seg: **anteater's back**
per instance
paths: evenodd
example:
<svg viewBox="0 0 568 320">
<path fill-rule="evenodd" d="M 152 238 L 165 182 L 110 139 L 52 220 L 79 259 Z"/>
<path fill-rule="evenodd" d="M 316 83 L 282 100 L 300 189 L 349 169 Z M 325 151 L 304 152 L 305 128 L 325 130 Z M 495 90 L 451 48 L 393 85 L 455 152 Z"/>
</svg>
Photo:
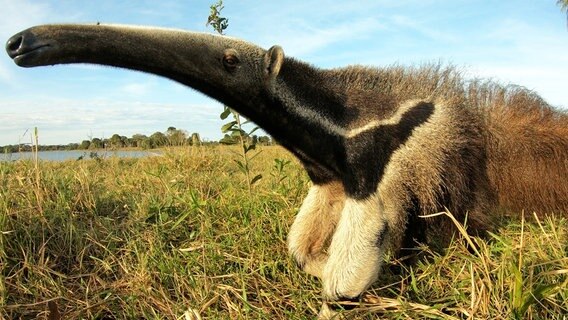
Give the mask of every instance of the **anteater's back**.
<svg viewBox="0 0 568 320">
<path fill-rule="evenodd" d="M 384 70 L 394 85 L 391 89 L 399 95 L 400 102 L 407 98 L 424 98 L 453 104 L 462 103 L 476 109 L 485 125 L 487 161 L 487 171 L 491 186 L 495 193 L 500 208 L 513 213 L 519 213 L 523 210 L 528 213 L 536 212 L 540 215 L 552 213 L 568 215 L 568 112 L 552 108 L 537 94 L 519 86 L 502 86 L 490 81 L 468 81 L 463 78 L 458 70 L 452 67 L 442 67 L 438 65 L 428 65 L 418 68 L 391 67 Z"/>
</svg>

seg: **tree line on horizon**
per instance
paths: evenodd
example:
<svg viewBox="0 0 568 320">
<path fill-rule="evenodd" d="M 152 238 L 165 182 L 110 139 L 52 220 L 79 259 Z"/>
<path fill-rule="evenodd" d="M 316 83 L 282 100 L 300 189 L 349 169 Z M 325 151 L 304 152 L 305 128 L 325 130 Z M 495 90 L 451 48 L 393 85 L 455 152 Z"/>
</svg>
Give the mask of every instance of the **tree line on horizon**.
<svg viewBox="0 0 568 320">
<path fill-rule="evenodd" d="M 71 143 L 63 145 L 38 145 L 38 151 L 77 150 L 121 149 L 126 148 L 151 149 L 174 146 L 188 146 L 217 145 L 219 144 L 230 145 L 238 143 L 238 140 L 227 134 L 218 141 L 214 141 L 202 140 L 199 133 L 194 132 L 190 134 L 187 131 L 173 127 L 170 127 L 164 132 L 157 131 L 149 136 L 142 134 L 135 134 L 129 137 L 115 133 L 110 138 L 96 138 L 86 139 L 77 143 Z M 11 153 L 32 151 L 36 148 L 32 143 L 19 143 L 21 144 L 8 145 L 0 147 L 3 153 Z M 261 145 L 271 145 L 275 142 L 268 136 L 258 136 L 254 135 L 249 138 L 255 143 Z"/>
</svg>

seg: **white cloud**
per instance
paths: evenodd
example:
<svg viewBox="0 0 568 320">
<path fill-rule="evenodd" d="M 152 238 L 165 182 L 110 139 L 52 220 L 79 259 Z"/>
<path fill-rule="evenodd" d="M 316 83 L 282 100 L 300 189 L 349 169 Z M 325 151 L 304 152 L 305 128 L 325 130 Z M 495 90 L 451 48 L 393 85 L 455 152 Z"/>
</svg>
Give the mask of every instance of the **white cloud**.
<svg viewBox="0 0 568 320">
<path fill-rule="evenodd" d="M 434 40 L 438 42 L 455 43 L 459 41 L 459 38 L 454 35 L 448 30 L 439 30 L 435 28 L 431 27 L 427 24 L 413 18 L 407 16 L 399 15 L 395 15 L 388 18 L 389 21 L 393 28 L 403 28 L 410 29 L 414 33 L 423 35 L 431 40 Z"/>
<path fill-rule="evenodd" d="M 144 82 L 146 83 L 130 83 L 123 86 L 120 89 L 121 92 L 131 95 L 139 96 L 146 95 L 151 90 L 152 86 L 152 84 L 148 82 Z"/>
<path fill-rule="evenodd" d="M 2 43 L 15 33 L 39 23 L 47 16 L 50 14 L 50 9 L 48 5 L 40 2 L 33 2 L 25 0 L 18 1 L 6 0 L 0 0 L 0 8 L 2 8 L 2 19 L 0 19 L 0 38 Z M 2 53 L 0 56 L 0 81 L 10 85 L 10 81 L 13 77 L 13 73 L 10 71 L 14 68 L 13 63 L 6 54 Z"/>
<path fill-rule="evenodd" d="M 0 6 L 3 12 L 0 21 L 0 36 L 6 38 L 16 32 L 34 25 L 46 19 L 46 17 L 52 14 L 50 7 L 45 3 L 38 1 L 18 0 L 20 1 L 4 0 L 0 0 Z"/>
<path fill-rule="evenodd" d="M 3 61 L 1 62 L 0 63 L 0 81 L 7 82 L 10 80 L 11 76 L 11 74 L 8 68 L 4 65 Z"/>
<path fill-rule="evenodd" d="M 559 41 L 559 39 L 567 40 L 565 27 L 545 29 L 540 25 L 535 25 L 523 20 L 509 18 L 499 22 L 490 33 L 480 36 L 477 42 L 485 44 L 478 47 L 478 52 L 486 56 L 475 63 L 474 71 L 477 75 L 495 79 L 503 83 L 509 83 L 521 85 L 540 94 L 547 101 L 553 105 L 568 108 L 566 97 L 566 84 L 568 80 L 568 41 Z"/>
<path fill-rule="evenodd" d="M 301 27 L 292 32 L 288 32 L 279 40 L 284 48 L 287 48 L 291 55 L 298 56 L 303 56 L 311 54 L 328 46 L 334 44 L 344 41 L 364 38 L 368 32 L 382 28 L 382 25 L 376 20 L 372 18 L 368 18 L 360 21 L 344 23 L 326 28 L 318 28 L 305 24 L 300 23 L 296 26 Z"/>
<path fill-rule="evenodd" d="M 283 2 L 275 6 L 274 3 L 268 2 L 249 5 L 239 10 L 235 16 L 230 18 L 229 34 L 254 42 L 266 48 L 276 44 L 281 45 L 284 49 L 286 55 L 305 58 L 332 45 L 340 45 L 344 42 L 366 39 L 371 35 L 385 28 L 376 15 L 364 14 L 378 5 L 373 2 L 355 4 L 350 2 L 326 1 L 307 1 Z"/>
</svg>

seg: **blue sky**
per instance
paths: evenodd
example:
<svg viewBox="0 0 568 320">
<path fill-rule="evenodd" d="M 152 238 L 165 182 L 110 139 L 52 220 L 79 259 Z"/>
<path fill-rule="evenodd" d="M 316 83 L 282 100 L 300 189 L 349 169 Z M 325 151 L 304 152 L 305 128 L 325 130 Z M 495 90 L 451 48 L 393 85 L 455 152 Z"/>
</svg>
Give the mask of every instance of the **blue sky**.
<svg viewBox="0 0 568 320">
<path fill-rule="evenodd" d="M 324 0 L 280 1 L 242 1 L 226 0 L 223 15 L 229 18 L 228 35 L 244 39 L 267 48 L 275 44 L 281 45 L 285 53 L 320 67 L 338 67 L 351 64 L 386 65 L 395 63 L 409 65 L 432 61 L 450 62 L 465 69 L 470 77 L 492 78 L 503 83 L 515 83 L 537 91 L 551 104 L 563 108 L 568 108 L 568 30 L 565 13 L 561 12 L 554 0 L 514 0 L 490 1 L 456 0 L 328 1 Z M 150 134 L 157 131 L 165 131 L 169 126 L 201 133 L 202 137 L 214 140 L 221 138 L 219 113 L 223 110 L 219 103 L 177 83 L 154 76 L 131 71 L 88 65 L 59 66 L 25 69 L 15 66 L 6 54 L 0 54 L 0 145 L 29 142 L 34 127 L 38 127 L 40 144 L 63 144 L 95 137 L 110 137 L 113 133 L 129 136 L 135 133 Z M 139 1 L 87 1 L 65 0 L 54 1 L 0 0 L 3 16 L 0 22 L 0 38 L 4 41 L 13 34 L 30 26 L 47 23 L 86 23 L 97 22 L 160 26 L 210 32 L 205 23 L 212 1 L 143 0 Z"/>
</svg>

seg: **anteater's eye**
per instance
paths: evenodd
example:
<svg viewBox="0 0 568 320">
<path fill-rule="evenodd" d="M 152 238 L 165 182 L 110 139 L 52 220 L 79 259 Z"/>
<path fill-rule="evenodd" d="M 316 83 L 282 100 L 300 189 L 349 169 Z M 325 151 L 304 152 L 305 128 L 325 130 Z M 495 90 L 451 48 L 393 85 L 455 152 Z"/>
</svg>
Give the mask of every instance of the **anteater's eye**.
<svg viewBox="0 0 568 320">
<path fill-rule="evenodd" d="M 239 63 L 239 60 L 237 56 L 233 53 L 228 53 L 224 55 L 223 60 L 223 64 L 225 68 L 229 71 L 231 71 L 235 69 Z"/>
<path fill-rule="evenodd" d="M 230 66 L 233 66 L 237 64 L 238 60 L 236 58 L 232 57 L 225 57 L 224 63 Z"/>
</svg>

